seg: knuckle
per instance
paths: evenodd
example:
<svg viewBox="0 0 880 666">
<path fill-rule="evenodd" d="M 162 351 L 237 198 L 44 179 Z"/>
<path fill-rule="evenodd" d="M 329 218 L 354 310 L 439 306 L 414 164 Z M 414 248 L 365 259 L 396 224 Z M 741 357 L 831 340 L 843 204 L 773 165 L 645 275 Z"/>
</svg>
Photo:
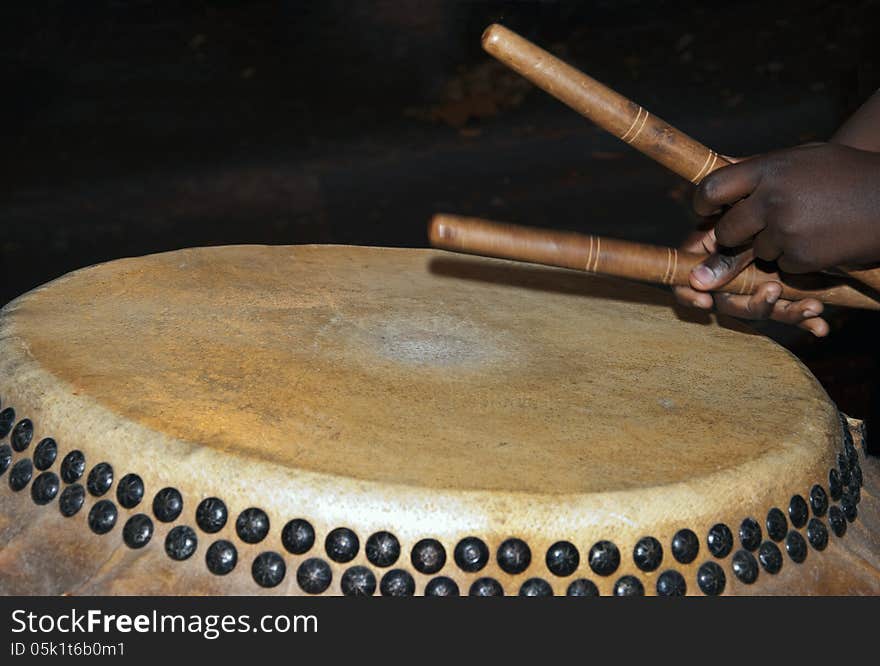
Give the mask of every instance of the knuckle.
<svg viewBox="0 0 880 666">
<path fill-rule="evenodd" d="M 703 180 L 700 185 L 699 188 L 701 196 L 704 200 L 711 201 L 718 197 L 718 191 L 717 178 L 715 178 L 710 175 L 710 176 Z"/>
<path fill-rule="evenodd" d="M 721 196 L 721 174 L 714 172 L 702 180 L 698 186 L 696 192 L 698 203 L 702 202 L 711 205 L 716 205 Z"/>
</svg>

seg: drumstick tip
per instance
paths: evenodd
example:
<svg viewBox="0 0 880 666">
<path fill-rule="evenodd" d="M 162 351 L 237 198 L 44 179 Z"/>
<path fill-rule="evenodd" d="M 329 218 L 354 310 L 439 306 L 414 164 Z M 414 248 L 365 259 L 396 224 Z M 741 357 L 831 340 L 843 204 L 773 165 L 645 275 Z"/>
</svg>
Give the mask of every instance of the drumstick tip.
<svg viewBox="0 0 880 666">
<path fill-rule="evenodd" d="M 482 45 L 485 50 L 491 53 L 495 49 L 493 49 L 501 40 L 504 34 L 508 30 L 501 25 L 496 23 L 488 26 L 484 31 L 481 40 Z"/>
<path fill-rule="evenodd" d="M 435 214 L 431 219 L 428 226 L 428 235 L 429 241 L 432 246 L 437 246 L 442 244 L 444 240 L 449 240 L 453 235 L 453 231 L 446 223 L 446 216 L 442 214 Z"/>
</svg>

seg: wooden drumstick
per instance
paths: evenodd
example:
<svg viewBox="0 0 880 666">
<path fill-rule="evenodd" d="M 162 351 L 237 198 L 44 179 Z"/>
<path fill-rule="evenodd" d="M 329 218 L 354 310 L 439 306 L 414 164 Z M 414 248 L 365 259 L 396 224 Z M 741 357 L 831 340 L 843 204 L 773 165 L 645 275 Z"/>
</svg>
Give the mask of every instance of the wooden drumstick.
<svg viewBox="0 0 880 666">
<path fill-rule="evenodd" d="M 481 44 L 487 52 L 537 86 L 558 99 L 603 129 L 624 141 L 677 174 L 697 184 L 709 174 L 723 166 L 730 165 L 730 161 L 630 100 L 501 25 L 493 24 L 484 31 Z M 844 273 L 880 292 L 880 269 L 855 270 L 840 269 Z"/>
<path fill-rule="evenodd" d="M 602 128 L 681 176 L 696 184 L 714 170 L 730 163 L 722 156 L 650 113 L 646 109 L 571 66 L 505 27 L 495 24 L 486 29 L 482 38 L 483 48 L 501 62 Z"/>
<path fill-rule="evenodd" d="M 434 247 L 455 251 L 561 267 L 647 282 L 676 286 L 688 286 L 689 271 L 703 259 L 704 255 L 669 248 L 595 236 L 517 226 L 475 218 L 438 214 L 433 217 L 429 226 L 429 240 Z M 878 310 L 880 303 L 852 286 L 843 284 L 820 288 L 799 288 L 788 282 L 792 278 L 762 271 L 752 264 L 718 291 L 737 294 L 752 294 L 763 282 L 776 281 L 782 285 L 782 298 L 796 300 L 811 297 L 831 305 Z"/>
</svg>

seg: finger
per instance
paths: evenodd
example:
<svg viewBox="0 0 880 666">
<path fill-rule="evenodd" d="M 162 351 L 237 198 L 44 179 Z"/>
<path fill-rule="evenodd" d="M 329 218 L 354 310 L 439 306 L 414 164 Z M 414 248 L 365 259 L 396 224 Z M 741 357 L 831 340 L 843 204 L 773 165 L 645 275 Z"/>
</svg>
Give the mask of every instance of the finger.
<svg viewBox="0 0 880 666">
<path fill-rule="evenodd" d="M 701 181 L 695 192 L 693 204 L 694 209 L 698 215 L 705 216 L 712 214 L 724 206 L 732 204 L 748 196 L 757 186 L 761 178 L 761 160 L 756 159 L 744 161 L 724 167 L 713 172 Z"/>
<path fill-rule="evenodd" d="M 774 307 L 771 318 L 776 321 L 792 325 L 799 325 L 811 319 L 820 317 L 824 310 L 824 306 L 821 302 L 814 298 L 808 298 L 797 301 L 790 301 L 782 300 L 778 301 Z"/>
<path fill-rule="evenodd" d="M 694 290 L 689 287 L 675 287 L 674 292 L 677 301 L 682 305 L 707 310 L 711 310 L 714 304 L 713 298 L 711 294 Z"/>
<path fill-rule="evenodd" d="M 774 306 L 781 296 L 782 286 L 776 282 L 767 282 L 760 285 L 751 296 L 749 296 L 745 306 L 748 317 L 754 319 L 766 319 L 771 316 Z"/>
<path fill-rule="evenodd" d="M 816 317 L 814 318 L 808 319 L 798 324 L 798 327 L 808 331 L 817 337 L 825 337 L 830 333 L 830 328 L 826 320 L 820 317 Z"/>
<path fill-rule="evenodd" d="M 692 288 L 703 291 L 717 289 L 731 280 L 753 261 L 754 257 L 753 250 L 750 248 L 737 252 L 726 250 L 713 253 L 692 269 L 689 275 L 689 281 Z"/>
<path fill-rule="evenodd" d="M 782 288 L 780 284 L 775 282 L 768 282 L 760 285 L 752 295 L 736 295 L 719 293 L 715 295 L 717 310 L 721 313 L 741 318 L 753 320 L 763 320 L 771 317 L 773 310 L 781 295 Z"/>
<path fill-rule="evenodd" d="M 755 198 L 748 198 L 737 202 L 726 212 L 721 216 L 714 229 L 717 244 L 728 247 L 736 247 L 750 243 L 753 238 L 766 228 L 766 219 L 762 205 L 757 202 Z"/>
</svg>

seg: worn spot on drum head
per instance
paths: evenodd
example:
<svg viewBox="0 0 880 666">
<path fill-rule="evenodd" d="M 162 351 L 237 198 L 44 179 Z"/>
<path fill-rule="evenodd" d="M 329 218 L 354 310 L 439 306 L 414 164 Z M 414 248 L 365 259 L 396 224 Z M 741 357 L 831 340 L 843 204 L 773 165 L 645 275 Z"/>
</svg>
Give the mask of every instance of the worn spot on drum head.
<svg viewBox="0 0 880 666">
<path fill-rule="evenodd" d="M 447 317 L 429 317 L 410 320 L 397 319 L 383 323 L 376 331 L 378 339 L 377 350 L 380 355 L 391 360 L 408 364 L 440 366 L 461 365 L 477 365 L 499 360 L 506 355 L 496 342 L 497 333 L 484 330 L 470 322 Z"/>
</svg>

